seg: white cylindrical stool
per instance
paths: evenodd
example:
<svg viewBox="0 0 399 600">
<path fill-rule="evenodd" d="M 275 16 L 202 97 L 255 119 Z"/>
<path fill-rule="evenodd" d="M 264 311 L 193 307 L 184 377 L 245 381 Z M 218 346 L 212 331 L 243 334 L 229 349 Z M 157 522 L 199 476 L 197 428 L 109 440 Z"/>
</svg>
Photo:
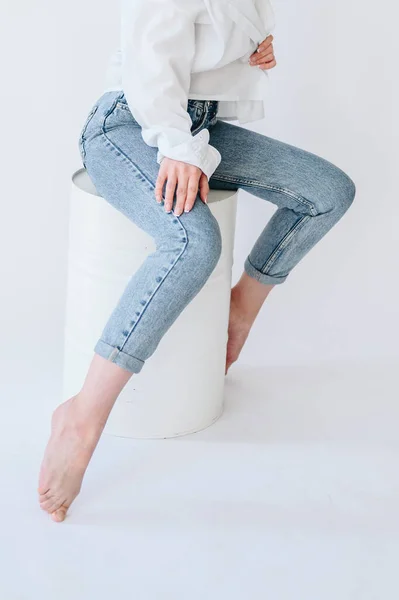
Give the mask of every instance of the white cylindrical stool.
<svg viewBox="0 0 399 600">
<path fill-rule="evenodd" d="M 148 360 L 139 374 L 133 375 L 118 398 L 105 430 L 112 435 L 139 438 L 167 438 L 198 431 L 210 425 L 221 415 L 223 408 L 224 378 L 237 198 L 234 192 L 211 191 L 208 198 L 209 206 L 220 226 L 222 237 L 222 254 L 216 267 L 203 288 L 182 312 L 164 336 L 155 352 Z M 72 177 L 71 207 L 69 229 L 68 281 L 66 310 L 63 394 L 65 400 L 80 391 L 93 354 L 93 348 L 129 280 L 150 252 L 155 250 L 155 241 L 98 194 L 85 169 L 79 169 Z"/>
</svg>

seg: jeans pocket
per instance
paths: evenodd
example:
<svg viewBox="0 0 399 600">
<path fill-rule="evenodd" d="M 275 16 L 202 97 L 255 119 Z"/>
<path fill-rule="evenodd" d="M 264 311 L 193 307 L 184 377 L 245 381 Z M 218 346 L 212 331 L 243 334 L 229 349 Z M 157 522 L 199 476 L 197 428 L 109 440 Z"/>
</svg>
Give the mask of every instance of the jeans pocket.
<svg viewBox="0 0 399 600">
<path fill-rule="evenodd" d="M 103 127 L 104 131 L 107 132 L 117 127 L 122 126 L 141 127 L 139 123 L 135 119 L 125 98 L 123 94 L 117 98 L 113 105 L 111 110 L 107 113 L 104 120 Z"/>
</svg>

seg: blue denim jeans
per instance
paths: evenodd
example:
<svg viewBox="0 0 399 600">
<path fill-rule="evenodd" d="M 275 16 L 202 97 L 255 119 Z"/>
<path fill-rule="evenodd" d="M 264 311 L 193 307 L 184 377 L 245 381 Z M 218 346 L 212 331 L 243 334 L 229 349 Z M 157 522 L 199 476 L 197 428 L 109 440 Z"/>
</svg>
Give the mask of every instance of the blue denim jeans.
<svg viewBox="0 0 399 600">
<path fill-rule="evenodd" d="M 90 110 L 79 137 L 79 147 L 83 163 L 98 192 L 104 199 L 154 238 L 157 250 L 149 255 L 127 285 L 94 348 L 95 352 L 130 372 L 138 373 L 155 350 L 163 336 L 185 307 L 203 287 L 218 262 L 221 250 L 221 238 L 218 224 L 207 205 L 197 198 L 192 210 L 177 217 L 155 201 L 154 191 L 159 167 L 156 161 L 157 149 L 146 145 L 141 136 L 141 127 L 133 117 L 122 91 L 104 92 Z M 313 246 L 336 224 L 351 204 L 355 195 L 355 184 L 344 172 L 323 158 L 242 127 L 218 120 L 217 115 L 218 101 L 189 100 L 188 108 L 192 121 L 192 133 L 207 127 L 210 133 L 210 143 L 220 151 L 223 160 L 209 181 L 211 189 L 244 190 L 276 205 L 277 209 L 256 241 L 244 263 L 246 273 L 263 284 L 279 284 L 285 281 L 290 272 Z"/>
</svg>

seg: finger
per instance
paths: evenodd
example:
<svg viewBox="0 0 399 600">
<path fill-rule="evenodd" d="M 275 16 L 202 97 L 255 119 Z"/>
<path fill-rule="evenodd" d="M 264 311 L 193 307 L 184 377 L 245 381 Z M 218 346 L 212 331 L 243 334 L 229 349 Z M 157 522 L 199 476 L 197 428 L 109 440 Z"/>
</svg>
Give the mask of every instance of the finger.
<svg viewBox="0 0 399 600">
<path fill-rule="evenodd" d="M 192 208 L 195 202 L 198 193 L 199 185 L 199 179 L 197 175 L 190 177 L 188 184 L 187 193 L 186 203 L 184 208 L 185 212 L 189 212 Z"/>
<path fill-rule="evenodd" d="M 165 198 L 164 207 L 166 212 L 171 212 L 173 204 L 174 196 L 177 183 L 176 177 L 174 173 L 168 173 L 168 179 L 166 185 Z"/>
<path fill-rule="evenodd" d="M 256 52 L 259 52 L 257 53 L 264 51 L 272 43 L 274 39 L 273 35 L 270 35 L 266 37 L 265 40 L 260 43 L 258 47 Z"/>
<path fill-rule="evenodd" d="M 276 59 L 273 53 L 270 54 L 268 54 L 265 56 L 260 60 L 259 60 L 257 64 L 262 64 L 266 63 L 271 62 Z"/>
<path fill-rule="evenodd" d="M 275 59 L 273 61 L 266 63 L 258 65 L 258 69 L 259 68 L 263 70 L 267 70 L 272 68 L 276 66 L 277 63 Z"/>
<path fill-rule="evenodd" d="M 154 194 L 155 192 L 155 197 L 158 203 L 161 203 L 163 199 L 163 190 L 165 182 L 167 177 L 167 173 L 165 169 L 161 168 L 158 174 Z"/>
<path fill-rule="evenodd" d="M 179 216 L 181 215 L 184 209 L 186 199 L 187 195 L 188 181 L 188 177 L 186 177 L 179 175 L 178 184 L 176 194 L 176 202 L 174 210 L 174 215 Z"/>
<path fill-rule="evenodd" d="M 199 192 L 201 200 L 205 203 L 207 203 L 208 196 L 209 190 L 209 184 L 207 176 L 203 173 L 200 178 L 199 187 Z"/>
<path fill-rule="evenodd" d="M 252 64 L 256 64 L 261 61 L 263 61 L 266 56 L 270 55 L 274 56 L 274 49 L 272 44 L 271 47 L 270 47 L 263 51 L 258 53 L 255 53 L 251 58 L 251 62 Z"/>
</svg>

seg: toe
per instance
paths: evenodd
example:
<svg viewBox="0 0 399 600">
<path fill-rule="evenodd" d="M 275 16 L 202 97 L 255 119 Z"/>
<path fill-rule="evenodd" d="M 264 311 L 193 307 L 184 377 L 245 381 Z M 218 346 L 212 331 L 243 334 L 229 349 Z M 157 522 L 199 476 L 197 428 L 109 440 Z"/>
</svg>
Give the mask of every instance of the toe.
<svg viewBox="0 0 399 600">
<path fill-rule="evenodd" d="M 56 522 L 61 522 L 65 520 L 66 515 L 67 511 L 67 507 L 63 506 L 62 505 L 59 509 L 51 513 L 51 518 Z"/>
<path fill-rule="evenodd" d="M 40 503 L 40 508 L 44 511 L 50 513 L 54 511 L 57 508 L 56 505 L 54 505 L 54 503 L 50 501 L 45 501 L 47 502 Z M 54 506 L 54 508 L 52 507 Z"/>
<path fill-rule="evenodd" d="M 62 504 L 62 500 L 56 497 L 53 497 L 40 503 L 40 507 L 44 510 L 50 513 L 52 513 L 60 508 Z"/>
<path fill-rule="evenodd" d="M 42 494 L 40 494 L 39 498 L 39 502 L 41 503 L 50 500 L 54 495 L 49 489 L 46 493 Z"/>
</svg>

